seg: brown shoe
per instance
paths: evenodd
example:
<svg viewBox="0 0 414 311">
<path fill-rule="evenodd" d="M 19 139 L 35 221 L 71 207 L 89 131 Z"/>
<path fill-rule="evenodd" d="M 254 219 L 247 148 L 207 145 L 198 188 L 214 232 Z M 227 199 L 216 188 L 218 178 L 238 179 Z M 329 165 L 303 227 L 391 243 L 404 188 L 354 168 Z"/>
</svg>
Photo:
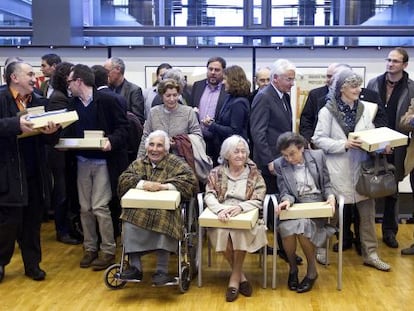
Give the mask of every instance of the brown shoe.
<svg viewBox="0 0 414 311">
<path fill-rule="evenodd" d="M 232 302 L 237 299 L 239 291 L 237 288 L 233 287 L 228 287 L 226 291 L 226 301 L 228 302 Z"/>
<path fill-rule="evenodd" d="M 98 252 L 85 251 L 84 255 L 80 262 L 80 267 L 82 268 L 86 268 L 90 267 L 91 263 L 98 257 Z"/>
<path fill-rule="evenodd" d="M 248 297 L 252 296 L 252 292 L 253 292 L 252 286 L 250 282 L 246 280 L 246 281 L 241 282 L 239 285 L 239 290 L 240 294 L 244 295 L 244 296 Z"/>
<path fill-rule="evenodd" d="M 115 255 L 110 254 L 106 253 L 102 253 L 100 257 L 94 260 L 91 264 L 91 266 L 94 271 L 98 271 L 103 270 L 107 268 L 111 265 L 115 263 Z"/>
</svg>

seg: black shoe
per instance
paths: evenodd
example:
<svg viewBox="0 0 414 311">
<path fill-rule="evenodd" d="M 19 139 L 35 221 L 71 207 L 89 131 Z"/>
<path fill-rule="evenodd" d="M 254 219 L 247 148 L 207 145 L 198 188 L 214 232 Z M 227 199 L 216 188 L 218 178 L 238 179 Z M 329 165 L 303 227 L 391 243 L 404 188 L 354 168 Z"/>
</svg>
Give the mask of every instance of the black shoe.
<svg viewBox="0 0 414 311">
<path fill-rule="evenodd" d="M 72 245 L 76 245 L 81 244 L 81 241 L 77 239 L 73 238 L 68 234 L 63 234 L 65 235 L 57 235 L 56 239 L 60 242 L 65 244 Z"/>
<path fill-rule="evenodd" d="M 27 276 L 30 278 L 31 278 L 36 281 L 40 281 L 44 280 L 46 276 L 46 272 L 45 271 L 41 269 L 38 266 L 33 268 L 27 269 L 26 268 L 25 275 Z"/>
<path fill-rule="evenodd" d="M 170 283 L 174 283 L 176 281 L 175 277 L 170 276 L 170 275 L 165 272 L 160 271 L 156 271 L 152 276 L 152 281 L 154 285 L 158 286 L 169 285 Z"/>
<path fill-rule="evenodd" d="M 305 277 L 298 286 L 297 291 L 297 293 L 302 293 L 307 292 L 311 290 L 317 278 L 317 275 L 316 277 L 312 279 L 306 276 Z"/>
<path fill-rule="evenodd" d="M 298 280 L 298 271 L 292 272 L 294 273 L 289 272 L 288 281 L 288 288 L 293 291 L 296 291 L 298 288 L 299 281 Z"/>
<path fill-rule="evenodd" d="M 128 280 L 141 281 L 143 277 L 143 273 L 137 268 L 133 266 L 130 267 L 130 268 L 124 271 L 120 274 L 120 278 L 123 280 Z"/>
<path fill-rule="evenodd" d="M 351 249 L 352 247 L 352 242 L 346 242 L 348 243 L 343 243 L 343 245 L 342 250 L 344 251 L 348 249 Z M 339 243 L 337 241 L 333 246 L 333 250 L 334 252 L 338 252 L 339 247 Z"/>
<path fill-rule="evenodd" d="M 278 250 L 277 252 L 278 256 L 282 259 L 287 263 L 289 263 L 289 261 L 287 255 L 284 250 Z M 296 255 L 296 263 L 297 265 L 301 265 L 303 260 L 300 256 Z"/>
<path fill-rule="evenodd" d="M 393 234 L 383 235 L 383 241 L 388 247 L 393 248 L 398 248 L 399 246 L 398 242 Z"/>
<path fill-rule="evenodd" d="M 2 265 L 0 265 L 0 283 L 1 283 L 4 277 L 5 273 L 5 267 Z"/>
</svg>

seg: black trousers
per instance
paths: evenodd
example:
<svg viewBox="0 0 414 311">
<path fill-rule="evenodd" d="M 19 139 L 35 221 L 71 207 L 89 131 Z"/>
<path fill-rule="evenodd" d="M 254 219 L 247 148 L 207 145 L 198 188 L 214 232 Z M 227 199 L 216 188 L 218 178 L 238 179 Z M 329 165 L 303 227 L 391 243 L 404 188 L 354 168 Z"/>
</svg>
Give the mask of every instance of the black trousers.
<svg viewBox="0 0 414 311">
<path fill-rule="evenodd" d="M 21 252 L 24 264 L 25 270 L 38 266 L 41 261 L 40 231 L 43 213 L 43 207 L 41 203 L 41 190 L 40 184 L 36 178 L 28 180 L 29 198 L 28 205 L 19 207 L 0 206 L 0 265 L 7 265 L 10 261 L 13 255 L 16 241 L 18 242 Z"/>
</svg>

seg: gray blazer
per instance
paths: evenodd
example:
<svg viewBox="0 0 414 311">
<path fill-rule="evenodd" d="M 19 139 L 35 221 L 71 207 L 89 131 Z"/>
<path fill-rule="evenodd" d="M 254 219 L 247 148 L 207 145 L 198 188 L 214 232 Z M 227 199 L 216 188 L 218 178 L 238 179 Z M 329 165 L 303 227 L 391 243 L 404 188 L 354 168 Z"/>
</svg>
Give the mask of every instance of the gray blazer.
<svg viewBox="0 0 414 311">
<path fill-rule="evenodd" d="M 304 156 L 306 165 L 315 182 L 316 186 L 321 192 L 324 198 L 327 199 L 329 195 L 334 195 L 333 190 L 331 186 L 329 174 L 324 153 L 322 150 L 313 150 L 305 149 Z M 273 161 L 277 178 L 277 183 L 280 195 L 280 202 L 287 200 L 292 204 L 299 201 L 299 197 L 295 179 L 293 166 L 281 156 Z"/>
<path fill-rule="evenodd" d="M 120 94 L 126 98 L 127 104 L 127 111 L 130 111 L 136 115 L 139 119 L 142 125 L 144 124 L 145 120 L 145 115 L 144 98 L 142 93 L 142 89 L 138 86 L 130 82 L 125 79 L 121 90 Z"/>
</svg>

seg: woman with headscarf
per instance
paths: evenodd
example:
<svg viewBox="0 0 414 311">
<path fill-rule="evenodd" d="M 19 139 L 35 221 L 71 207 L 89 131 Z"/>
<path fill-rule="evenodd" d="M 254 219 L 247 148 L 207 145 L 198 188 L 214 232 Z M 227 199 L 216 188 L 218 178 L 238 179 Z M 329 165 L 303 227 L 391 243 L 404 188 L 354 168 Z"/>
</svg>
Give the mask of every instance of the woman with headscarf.
<svg viewBox="0 0 414 311">
<path fill-rule="evenodd" d="M 358 99 L 361 91 L 362 77 L 347 68 L 335 74 L 333 82 L 327 98 L 327 103 L 319 112 L 317 125 L 312 140 L 316 146 L 325 152 L 332 185 L 336 195 L 343 195 L 345 199 L 345 209 L 356 206 L 360 216 L 360 225 L 359 225 L 362 255 L 364 264 L 383 271 L 390 271 L 390 265 L 381 260 L 377 252 L 378 246 L 375 225 L 375 200 L 359 194 L 356 189 L 361 163 L 369 158 L 368 153 L 361 148 L 361 141 L 357 138 L 348 138 L 348 133 L 374 128 L 372 112 Z"/>
</svg>

